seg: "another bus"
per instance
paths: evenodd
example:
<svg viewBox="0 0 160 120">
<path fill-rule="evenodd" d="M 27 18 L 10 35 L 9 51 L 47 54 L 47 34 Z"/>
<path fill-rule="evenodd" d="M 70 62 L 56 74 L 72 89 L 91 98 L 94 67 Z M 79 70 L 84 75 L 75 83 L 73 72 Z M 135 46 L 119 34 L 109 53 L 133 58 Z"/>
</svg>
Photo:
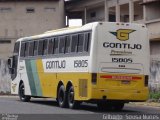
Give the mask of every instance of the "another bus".
<svg viewBox="0 0 160 120">
<path fill-rule="evenodd" d="M 145 25 L 130 23 L 97 22 L 93 22 L 85 25 L 81 27 L 60 29 L 46 32 L 42 34 L 34 36 L 22 38 L 16 41 L 13 56 L 8 61 L 10 71 L 12 80 L 11 85 L 11 93 L 19 95 L 21 101 L 25 102 L 29 101 L 33 97 L 47 97 L 56 99 L 60 107 L 77 108 L 81 102 L 87 102 L 96 103 L 100 109 L 110 109 L 121 110 L 126 102 L 135 102 L 146 101 L 148 97 L 148 88 L 149 68 L 150 60 L 148 32 Z"/>
</svg>

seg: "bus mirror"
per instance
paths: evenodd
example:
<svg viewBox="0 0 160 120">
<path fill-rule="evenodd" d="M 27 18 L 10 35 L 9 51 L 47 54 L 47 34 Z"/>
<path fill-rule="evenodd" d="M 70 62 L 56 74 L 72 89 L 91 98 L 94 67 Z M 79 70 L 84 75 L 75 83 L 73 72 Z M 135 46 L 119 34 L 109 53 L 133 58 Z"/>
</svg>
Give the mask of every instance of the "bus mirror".
<svg viewBox="0 0 160 120">
<path fill-rule="evenodd" d="M 13 68 L 13 58 L 11 56 L 8 60 L 8 68 L 11 69 Z"/>
</svg>

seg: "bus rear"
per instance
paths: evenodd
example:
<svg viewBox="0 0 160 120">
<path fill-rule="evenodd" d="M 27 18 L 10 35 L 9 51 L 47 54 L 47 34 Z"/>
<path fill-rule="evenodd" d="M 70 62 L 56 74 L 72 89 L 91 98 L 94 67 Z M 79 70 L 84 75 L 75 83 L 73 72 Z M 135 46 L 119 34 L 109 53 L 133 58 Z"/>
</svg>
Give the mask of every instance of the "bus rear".
<svg viewBox="0 0 160 120">
<path fill-rule="evenodd" d="M 114 101 L 120 101 L 124 102 L 135 101 L 143 101 L 147 100 L 148 96 L 148 88 L 149 62 L 150 59 L 149 54 L 149 42 L 146 28 L 144 25 L 124 23 L 99 23 L 96 28 L 94 32 L 97 33 L 95 39 L 94 48 L 98 48 L 93 50 L 93 60 L 94 58 L 93 67 L 93 72 L 98 74 L 94 75 L 97 79 L 96 81 L 92 79 L 93 86 L 92 97 L 97 100 L 98 99 Z"/>
</svg>

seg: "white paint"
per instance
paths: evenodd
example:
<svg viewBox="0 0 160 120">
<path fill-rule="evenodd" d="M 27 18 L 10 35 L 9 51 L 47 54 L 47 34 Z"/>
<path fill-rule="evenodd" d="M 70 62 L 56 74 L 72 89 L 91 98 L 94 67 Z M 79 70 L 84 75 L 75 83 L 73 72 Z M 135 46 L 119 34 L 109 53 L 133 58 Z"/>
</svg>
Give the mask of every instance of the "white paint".
<svg viewBox="0 0 160 120">
<path fill-rule="evenodd" d="M 57 58 L 45 59 L 41 60 L 43 61 L 43 66 L 44 72 L 51 73 L 67 72 L 88 72 L 89 66 L 89 56 L 83 56 L 81 57 L 71 57 Z M 84 64 L 82 65 L 84 66 L 78 67 L 77 64 L 75 66 L 75 61 L 82 61 L 84 62 L 80 65 Z M 48 68 L 49 63 L 53 63 L 52 66 L 53 64 L 52 68 Z M 64 60 L 65 61 L 64 65 L 64 69 L 61 65 L 61 64 Z M 61 68 L 58 68 L 58 66 L 61 66 Z M 48 65 L 47 63 L 48 61 Z"/>
</svg>

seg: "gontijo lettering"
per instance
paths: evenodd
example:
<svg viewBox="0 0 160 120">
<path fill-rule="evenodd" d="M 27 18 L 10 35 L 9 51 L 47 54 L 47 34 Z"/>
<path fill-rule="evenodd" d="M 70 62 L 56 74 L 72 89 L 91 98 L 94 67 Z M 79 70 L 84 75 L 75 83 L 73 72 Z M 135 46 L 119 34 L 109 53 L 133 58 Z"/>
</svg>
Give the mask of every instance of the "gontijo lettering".
<svg viewBox="0 0 160 120">
<path fill-rule="evenodd" d="M 103 47 L 108 48 L 116 48 L 129 49 L 134 49 L 141 50 L 142 49 L 142 45 L 140 44 L 136 44 L 122 43 L 116 43 L 104 42 L 103 45 Z"/>
<path fill-rule="evenodd" d="M 65 60 L 57 61 L 59 60 L 55 61 L 47 61 L 46 64 L 46 69 L 62 69 L 66 67 L 66 61 Z"/>
</svg>

